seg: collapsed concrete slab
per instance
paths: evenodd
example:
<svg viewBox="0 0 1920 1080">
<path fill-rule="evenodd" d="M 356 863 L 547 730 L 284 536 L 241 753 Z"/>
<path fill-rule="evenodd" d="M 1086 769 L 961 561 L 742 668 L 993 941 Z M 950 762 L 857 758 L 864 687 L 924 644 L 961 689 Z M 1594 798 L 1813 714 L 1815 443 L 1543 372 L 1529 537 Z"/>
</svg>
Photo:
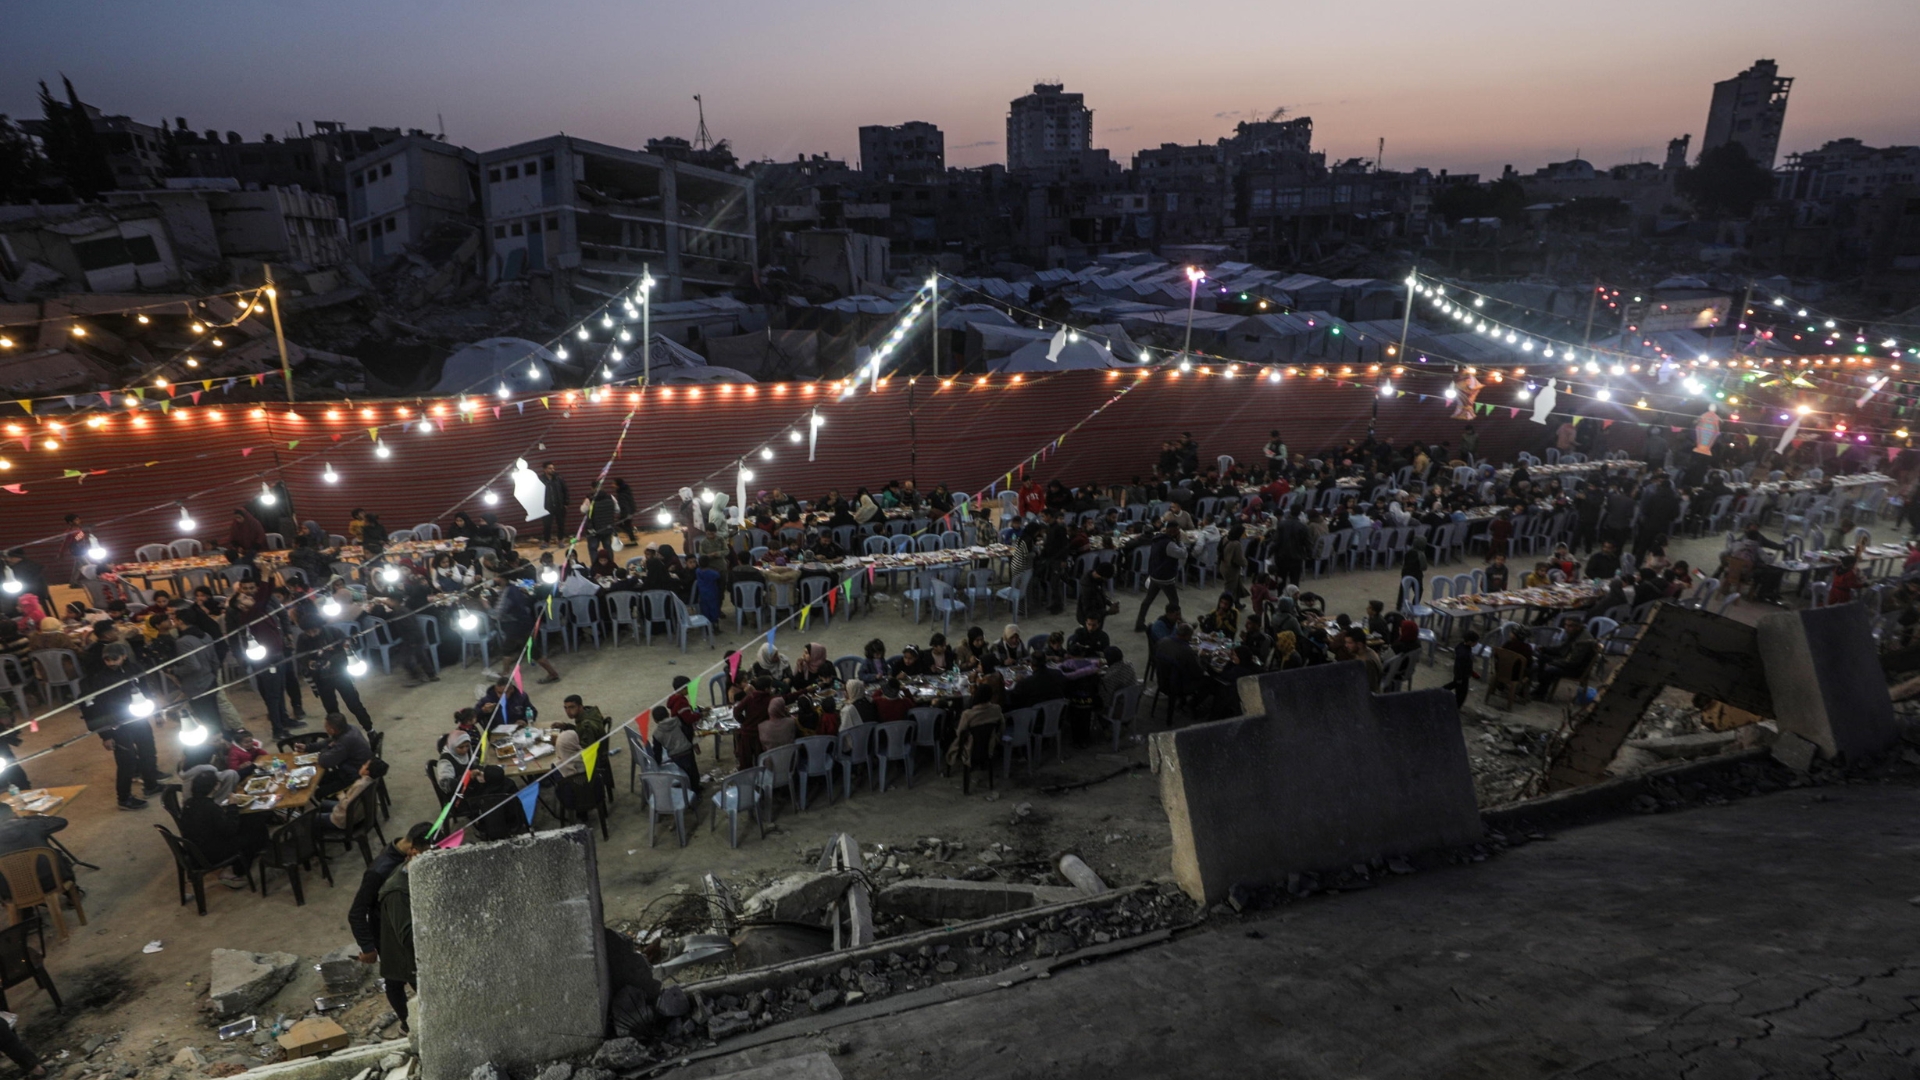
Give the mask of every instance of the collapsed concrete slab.
<svg viewBox="0 0 1920 1080">
<path fill-rule="evenodd" d="M 417 857 L 409 867 L 417 963 L 421 980 L 416 1022 L 423 1080 L 466 1080 L 477 1066 L 490 1062 L 513 1075 L 530 1075 L 546 1062 L 589 1054 L 600 1047 L 611 989 L 592 830 L 576 826 L 493 843 L 470 844 Z"/>
<path fill-rule="evenodd" d="M 846 891 L 852 878 L 851 874 L 804 872 L 782 878 L 747 898 L 742 915 L 749 919 L 766 919 L 826 924 L 826 912 Z"/>
<path fill-rule="evenodd" d="M 236 1016 L 258 1008 L 281 990 L 291 979 L 299 963 L 299 957 L 290 953 L 262 953 L 217 948 L 213 952 L 209 994 L 215 1015 L 222 1018 Z"/>
<path fill-rule="evenodd" d="M 1369 693 L 1364 666 L 1349 662 L 1244 677 L 1238 686 L 1247 716 L 1153 734 L 1150 747 L 1173 837 L 1173 870 L 1183 889 L 1198 902 L 1218 902 L 1235 882 L 1271 882 L 1291 871 L 1343 867 L 1370 859 L 1473 843 L 1482 835 L 1467 752 L 1452 693 L 1440 689 L 1383 695 Z"/>
<path fill-rule="evenodd" d="M 949 922 L 979 919 L 1049 904 L 1084 898 L 1086 894 L 1074 888 L 944 879 L 921 878 L 896 881 L 882 889 L 875 898 L 875 909 L 882 914 L 911 917 L 927 922 Z"/>
<path fill-rule="evenodd" d="M 1782 731 L 1796 733 L 1816 745 L 1825 757 L 1865 758 L 1886 751 L 1897 738 L 1892 701 L 1871 632 L 1871 616 L 1863 604 L 1853 604 L 1764 615 L 1757 624 L 1759 655 L 1764 663 L 1777 722 Z"/>
</svg>

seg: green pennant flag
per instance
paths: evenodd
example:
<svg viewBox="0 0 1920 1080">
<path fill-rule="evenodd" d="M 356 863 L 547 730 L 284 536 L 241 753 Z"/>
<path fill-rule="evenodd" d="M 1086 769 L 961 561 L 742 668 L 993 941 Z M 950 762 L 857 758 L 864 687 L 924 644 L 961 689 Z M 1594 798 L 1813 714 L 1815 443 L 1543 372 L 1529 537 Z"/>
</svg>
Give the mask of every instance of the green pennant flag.
<svg viewBox="0 0 1920 1080">
<path fill-rule="evenodd" d="M 84 474 L 81 470 L 69 469 L 63 470 L 63 478 L 69 478 L 83 476 Z"/>
<path fill-rule="evenodd" d="M 288 450 L 296 449 L 299 444 L 300 440 L 291 440 L 288 444 Z"/>
</svg>

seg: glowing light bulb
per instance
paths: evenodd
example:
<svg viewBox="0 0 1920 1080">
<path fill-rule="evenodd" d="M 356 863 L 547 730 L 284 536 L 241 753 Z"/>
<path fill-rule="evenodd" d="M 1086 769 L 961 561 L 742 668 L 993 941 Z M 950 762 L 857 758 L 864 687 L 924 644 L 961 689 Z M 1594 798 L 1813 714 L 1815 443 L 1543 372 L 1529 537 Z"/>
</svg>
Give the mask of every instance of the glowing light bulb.
<svg viewBox="0 0 1920 1080">
<path fill-rule="evenodd" d="M 1443 396 L 1447 401 L 1452 401 L 1456 399 L 1458 395 L 1456 388 L 1450 386 L 1443 392 Z"/>
<path fill-rule="evenodd" d="M 105 562 L 108 552 L 95 536 L 88 534 L 88 546 L 86 553 L 89 559 L 95 563 Z"/>
<path fill-rule="evenodd" d="M 329 462 L 325 467 L 322 478 L 324 482 L 331 484 L 339 483 L 340 475 L 334 470 Z"/>
<path fill-rule="evenodd" d="M 251 661 L 257 662 L 265 659 L 267 652 L 266 647 L 256 640 L 249 640 L 244 651 L 247 658 Z"/>
<path fill-rule="evenodd" d="M 750 483 L 754 480 L 754 475 L 753 470 L 742 468 L 740 474 L 743 481 Z"/>
<path fill-rule="evenodd" d="M 704 488 L 700 494 L 700 498 L 703 503 L 710 505 L 714 502 L 715 498 L 714 493 L 710 490 Z"/>
<path fill-rule="evenodd" d="M 1270 369 L 1267 375 L 1270 382 L 1278 383 L 1282 381 L 1282 372 L 1278 369 Z"/>
<path fill-rule="evenodd" d="M 368 665 L 365 659 L 358 655 L 353 655 L 346 665 L 346 669 L 349 676 L 356 678 L 362 677 L 367 673 Z"/>
<path fill-rule="evenodd" d="M 136 689 L 129 700 L 129 712 L 136 719 L 143 719 L 152 715 L 155 710 L 154 702 L 143 694 L 140 690 Z"/>
<path fill-rule="evenodd" d="M 210 735 L 206 726 L 190 717 L 183 721 L 179 735 L 179 739 L 182 745 L 193 747 L 203 745 Z"/>
<path fill-rule="evenodd" d="M 381 579 L 385 582 L 390 584 L 398 582 L 401 578 L 401 572 L 399 568 L 395 566 L 389 565 L 381 570 Z"/>
<path fill-rule="evenodd" d="M 1390 380 L 1382 384 L 1379 393 L 1382 398 L 1391 398 L 1394 394 L 1394 388 Z"/>
<path fill-rule="evenodd" d="M 1601 401 L 1611 401 L 1611 393 L 1608 388 L 1602 387 L 1596 391 L 1596 398 Z"/>
<path fill-rule="evenodd" d="M 197 334 L 203 333 L 206 328 L 200 321 L 195 321 L 190 324 L 190 329 L 192 333 Z"/>
<path fill-rule="evenodd" d="M 265 506 L 274 506 L 277 502 L 277 495 L 266 482 L 263 482 L 259 499 L 260 503 Z"/>
<path fill-rule="evenodd" d="M 24 590 L 24 584 L 16 578 L 10 566 L 4 569 L 4 580 L 0 582 L 0 590 L 10 595 L 18 594 Z"/>
<path fill-rule="evenodd" d="M 197 522 L 191 516 L 183 504 L 181 509 L 181 513 L 178 524 L 180 529 L 183 533 L 191 533 L 197 526 Z"/>
<path fill-rule="evenodd" d="M 576 331 L 576 337 L 582 342 L 590 340 L 590 334 L 587 328 L 583 325 Z"/>
<path fill-rule="evenodd" d="M 457 622 L 460 629 L 470 631 L 477 628 L 479 620 L 476 614 L 469 610 L 465 610 L 459 615 Z"/>
<path fill-rule="evenodd" d="M 503 382 L 496 392 L 499 398 L 504 399 L 510 397 L 510 390 Z"/>
<path fill-rule="evenodd" d="M 383 459 L 390 458 L 392 453 L 387 444 L 382 441 L 376 445 L 375 451 L 376 456 Z"/>
<path fill-rule="evenodd" d="M 325 617 L 330 619 L 338 617 L 342 611 L 341 605 L 334 598 L 329 598 L 320 605 L 321 614 Z"/>
<path fill-rule="evenodd" d="M 671 513 L 663 510 L 656 517 L 657 524 L 664 527 L 672 525 L 673 519 Z"/>
<path fill-rule="evenodd" d="M 803 435 L 798 431 L 796 430 L 789 433 L 789 440 L 791 443 L 798 444 L 803 440 Z"/>
<path fill-rule="evenodd" d="M 497 493 L 489 490 L 483 494 L 482 499 L 483 503 L 490 506 L 499 504 L 499 497 Z"/>
<path fill-rule="evenodd" d="M 774 456 L 773 450 L 770 447 L 764 448 L 760 451 L 760 456 L 762 460 L 772 460 Z"/>
<path fill-rule="evenodd" d="M 540 574 L 540 579 L 543 584 L 554 584 L 558 582 L 559 578 L 559 574 L 556 568 L 550 566 L 543 569 Z"/>
</svg>

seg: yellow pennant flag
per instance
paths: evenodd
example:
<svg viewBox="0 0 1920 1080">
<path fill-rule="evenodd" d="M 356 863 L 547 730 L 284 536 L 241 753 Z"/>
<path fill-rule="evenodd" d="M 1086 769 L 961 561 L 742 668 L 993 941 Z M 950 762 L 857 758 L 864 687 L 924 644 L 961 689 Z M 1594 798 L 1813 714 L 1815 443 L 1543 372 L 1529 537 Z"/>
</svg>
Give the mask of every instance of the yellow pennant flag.
<svg viewBox="0 0 1920 1080">
<path fill-rule="evenodd" d="M 488 754 L 488 738 L 490 729 L 483 728 L 480 739 L 478 760 L 483 765 L 489 761 Z"/>
<path fill-rule="evenodd" d="M 544 409 L 545 408 L 550 408 L 549 398 L 543 396 L 539 399 Z"/>
<path fill-rule="evenodd" d="M 17 404 L 30 416 L 33 411 L 32 401 L 28 399 L 17 399 Z"/>
<path fill-rule="evenodd" d="M 585 769 L 585 773 L 588 780 L 592 779 L 602 743 L 596 741 L 582 752 L 582 759 Z"/>
<path fill-rule="evenodd" d="M 808 616 L 810 612 L 811 608 L 802 608 L 799 614 L 798 623 L 798 629 L 804 631 L 808 620 Z"/>
</svg>

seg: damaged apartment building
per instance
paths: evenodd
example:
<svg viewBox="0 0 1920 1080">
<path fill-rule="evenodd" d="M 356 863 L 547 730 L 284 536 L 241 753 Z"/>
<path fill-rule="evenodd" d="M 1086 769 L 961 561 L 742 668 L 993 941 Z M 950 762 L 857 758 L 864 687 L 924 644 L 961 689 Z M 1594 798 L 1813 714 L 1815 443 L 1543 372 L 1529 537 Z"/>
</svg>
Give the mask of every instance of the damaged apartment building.
<svg viewBox="0 0 1920 1080">
<path fill-rule="evenodd" d="M 479 155 L 487 280 L 493 283 L 527 281 L 559 309 L 591 308 L 627 288 L 646 268 L 659 283 L 657 296 L 664 300 L 714 295 L 751 280 L 758 258 L 753 179 L 653 154 L 557 135 Z"/>
</svg>

